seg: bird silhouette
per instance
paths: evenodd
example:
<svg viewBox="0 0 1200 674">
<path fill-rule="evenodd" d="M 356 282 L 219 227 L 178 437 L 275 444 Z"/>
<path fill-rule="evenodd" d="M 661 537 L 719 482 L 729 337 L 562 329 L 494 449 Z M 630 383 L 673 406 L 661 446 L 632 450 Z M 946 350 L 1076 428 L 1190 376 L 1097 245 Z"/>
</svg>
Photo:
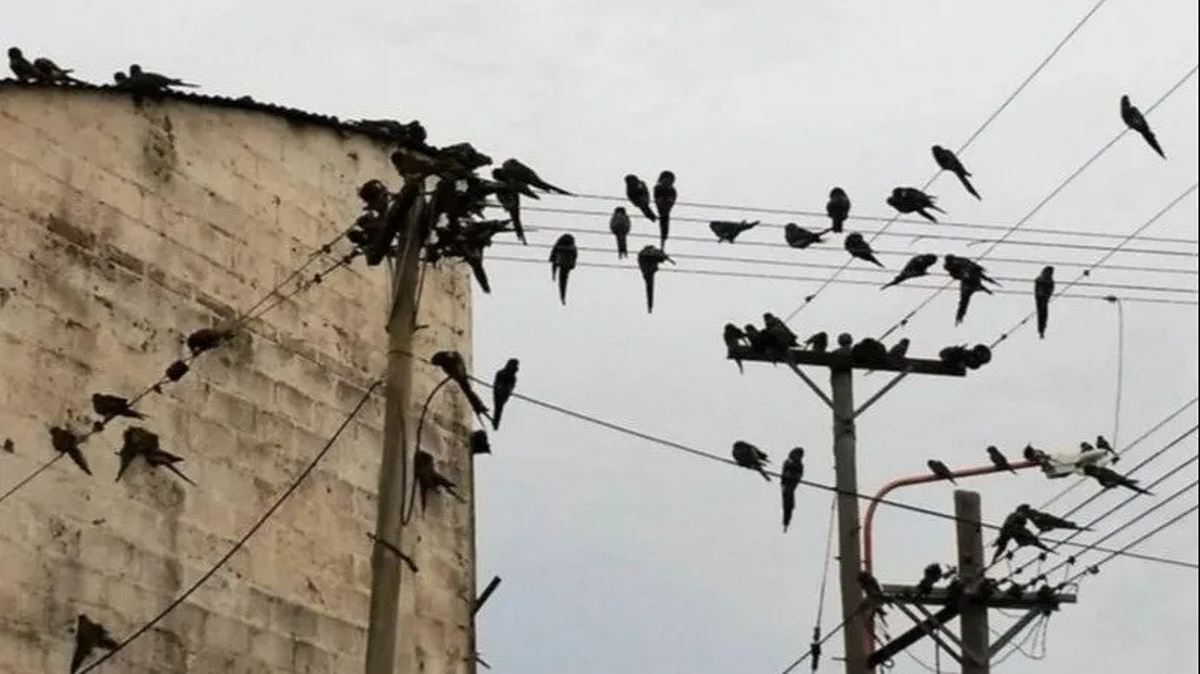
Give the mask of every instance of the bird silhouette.
<svg viewBox="0 0 1200 674">
<path fill-rule="evenodd" d="M 1132 104 L 1128 95 L 1122 95 L 1121 100 L 1121 118 L 1128 127 L 1141 135 L 1146 142 L 1161 158 L 1167 159 L 1154 133 L 1150 128 L 1148 123 L 1139 109 Z"/>
<path fill-rule="evenodd" d="M 1037 536 L 1027 528 L 1027 518 L 1020 510 L 1016 510 L 1007 516 L 1000 528 L 999 536 L 993 544 L 994 550 L 992 565 L 1005 553 L 1008 543 L 1013 542 L 1019 547 L 1036 547 L 1046 552 L 1053 552 L 1039 540 Z"/>
<path fill-rule="evenodd" d="M 916 587 L 916 593 L 918 597 L 928 596 L 936 584 L 941 580 L 943 573 L 941 566 L 936 563 L 931 563 L 924 568 L 922 574 L 922 578 L 918 583 Z"/>
<path fill-rule="evenodd" d="M 659 218 L 660 244 L 661 249 L 665 250 L 666 242 L 669 236 L 670 215 L 677 198 L 677 191 L 675 187 L 675 174 L 669 170 L 664 170 L 660 174 L 653 190 L 654 203 Z"/>
<path fill-rule="evenodd" d="M 91 399 L 94 412 L 106 421 L 116 417 L 121 417 L 137 419 L 144 419 L 145 415 L 133 409 L 129 400 L 123 397 L 104 393 L 93 393 Z"/>
<path fill-rule="evenodd" d="M 177 78 L 168 77 L 158 73 L 143 70 L 139 64 L 130 64 L 129 73 L 127 77 L 118 77 L 124 73 L 118 73 L 114 78 L 118 84 L 143 91 L 165 91 L 172 87 L 191 88 L 199 88 L 197 84 L 189 83 Z"/>
<path fill-rule="evenodd" d="M 161 448 L 159 436 L 140 427 L 132 426 L 125 429 L 123 437 L 123 443 L 118 453 L 119 459 L 119 467 L 115 481 L 119 481 L 122 476 L 134 459 L 140 456 L 152 467 L 162 467 L 166 468 L 185 481 L 195 486 L 195 482 L 182 473 L 175 464 L 183 462 L 182 458 Z"/>
<path fill-rule="evenodd" d="M 508 216 L 512 223 L 513 229 L 521 243 L 527 245 L 523 224 L 521 220 L 520 201 L 521 194 L 519 190 L 514 189 L 505 183 L 499 183 L 499 187 L 495 192 L 497 200 Z"/>
<path fill-rule="evenodd" d="M 935 204 L 936 198 L 926 194 L 920 190 L 910 187 L 896 187 L 890 196 L 886 199 L 886 203 L 902 214 L 917 213 L 930 222 L 937 223 L 937 219 L 929 211 L 931 210 L 943 213 L 946 212 Z"/>
<path fill-rule="evenodd" d="M 1090 528 L 1080 527 L 1077 523 L 1034 509 L 1027 504 L 1019 504 L 1016 511 L 1021 514 L 1041 532 L 1057 530 L 1077 530 L 1090 531 Z"/>
<path fill-rule="evenodd" d="M 626 189 L 626 196 L 629 201 L 640 210 L 644 217 L 652 222 L 657 222 L 658 219 L 651 206 L 650 201 L 650 193 L 649 189 L 644 181 L 634 174 L 627 174 L 624 178 Z"/>
<path fill-rule="evenodd" d="M 1002 452 L 995 445 L 989 445 L 986 449 L 989 459 L 996 468 L 1007 470 L 1015 474 L 1016 472 Z"/>
<path fill-rule="evenodd" d="M 942 462 L 935 459 L 927 460 L 927 465 L 931 472 L 940 479 L 949 481 L 953 484 L 957 484 L 957 483 L 951 470 Z"/>
<path fill-rule="evenodd" d="M 467 399 L 474 413 L 481 418 L 486 418 L 488 414 L 488 409 L 472 387 L 463 357 L 457 350 L 443 350 L 432 354 L 429 363 L 440 369 L 444 375 L 454 382 Z"/>
<path fill-rule="evenodd" d="M 544 180 L 531 168 L 513 157 L 504 161 L 499 168 L 502 174 L 511 181 L 527 186 L 536 188 L 546 192 L 569 196 L 573 196 L 571 193 Z"/>
<path fill-rule="evenodd" d="M 891 360 L 899 362 L 906 359 L 908 350 L 911 342 L 909 338 L 902 338 L 888 350 L 888 356 Z"/>
<path fill-rule="evenodd" d="M 954 152 L 939 145 L 934 145 L 932 148 L 933 157 L 940 168 L 955 174 L 966 190 L 977 199 L 982 199 L 972 184 L 969 179 L 973 175 L 965 169 L 965 168 Z"/>
<path fill-rule="evenodd" d="M 745 468 L 757 471 L 766 480 L 770 483 L 770 477 L 763 466 L 769 461 L 768 455 L 757 447 L 745 441 L 739 440 L 733 443 L 732 450 L 732 456 L 736 464 Z"/>
<path fill-rule="evenodd" d="M 781 468 L 780 474 L 782 498 L 782 517 L 783 529 L 785 533 L 792 519 L 795 506 L 795 491 L 803 478 L 804 472 L 803 460 L 805 452 L 802 447 L 795 447 L 790 451 Z"/>
<path fill-rule="evenodd" d="M 610 218 L 610 231 L 614 236 L 616 240 L 618 259 L 625 259 L 628 255 L 627 238 L 631 230 L 631 221 L 627 212 L 623 206 L 616 206 Z"/>
<path fill-rule="evenodd" d="M 789 349 L 798 346 L 799 343 L 797 335 L 781 320 L 773 314 L 769 312 L 763 313 L 764 328 L 764 332 L 767 333 L 777 346 L 782 349 Z"/>
<path fill-rule="evenodd" d="M 54 426 L 49 429 L 53 449 L 61 454 L 67 455 L 87 475 L 92 476 L 90 468 L 81 448 L 83 439 L 72 430 L 65 427 Z"/>
<path fill-rule="evenodd" d="M 1049 303 L 1054 293 L 1055 288 L 1054 273 L 1055 267 L 1048 265 L 1041 270 L 1034 283 L 1034 294 L 1038 334 L 1040 339 L 1044 339 L 1045 332 L 1047 327 L 1049 312 Z"/>
<path fill-rule="evenodd" d="M 1118 463 L 1120 456 L 1114 449 L 1104 436 L 1098 435 L 1096 439 L 1096 447 L 1109 453 L 1112 457 L 1112 463 Z"/>
<path fill-rule="evenodd" d="M 417 450 L 413 459 L 414 482 L 418 488 L 422 513 L 426 510 L 428 495 L 432 492 L 444 491 L 460 502 L 466 502 L 457 492 L 455 483 L 441 474 L 436 468 L 434 457 L 424 450 Z"/>
<path fill-rule="evenodd" d="M 907 280 L 928 275 L 928 270 L 937 262 L 938 256 L 934 254 L 920 254 L 913 257 L 907 262 L 902 270 L 889 283 L 882 285 L 880 290 L 897 285 Z"/>
<path fill-rule="evenodd" d="M 876 257 L 869 243 L 865 240 L 861 234 L 856 232 L 846 235 L 844 242 L 844 249 L 854 257 L 872 263 L 881 268 L 885 267 Z"/>
<path fill-rule="evenodd" d="M 71 661 L 70 672 L 73 674 L 79 670 L 83 663 L 97 648 L 112 651 L 119 647 L 118 643 L 100 623 L 92 621 L 87 615 L 80 613 L 77 618 L 74 649 Z"/>
<path fill-rule="evenodd" d="M 744 332 L 733 323 L 725 323 L 723 330 L 723 340 L 727 349 L 727 358 L 732 358 L 735 349 L 736 349 L 749 341 Z M 739 369 L 739 373 L 744 373 L 744 368 L 741 359 L 734 358 L 735 362 Z"/>
<path fill-rule="evenodd" d="M 13 73 L 19 82 L 30 82 L 39 81 L 41 77 L 39 72 L 27 58 L 23 54 L 21 49 L 15 46 L 9 48 L 7 51 L 10 69 Z"/>
<path fill-rule="evenodd" d="M 496 372 L 493 382 L 493 408 L 492 425 L 494 430 L 498 430 L 504 408 L 515 389 L 519 367 L 519 359 L 510 357 L 502 368 Z"/>
<path fill-rule="evenodd" d="M 477 429 L 470 434 L 469 439 L 469 445 L 472 455 L 491 454 L 490 442 L 485 430 L 481 429 Z"/>
<path fill-rule="evenodd" d="M 655 281 L 655 277 L 662 262 L 669 262 L 674 265 L 675 261 L 654 245 L 647 245 L 640 250 L 637 257 L 638 265 L 644 282 L 648 313 L 653 313 Z"/>
<path fill-rule="evenodd" d="M 551 270 L 552 280 L 557 279 L 561 305 L 565 306 L 569 275 L 576 266 L 578 257 L 578 252 L 574 236 L 570 234 L 563 234 L 557 239 L 550 252 L 549 260 L 551 264 Z"/>
<path fill-rule="evenodd" d="M 846 192 L 840 187 L 833 187 L 830 192 L 826 207 L 826 212 L 831 221 L 831 226 L 830 230 L 834 233 L 842 233 L 845 223 L 848 218 L 851 208 L 851 202 Z"/>
<path fill-rule="evenodd" d="M 822 235 L 826 233 L 825 231 L 819 232 L 814 232 L 805 228 L 801 227 L 794 223 L 787 223 L 784 228 L 784 234 L 786 243 L 790 247 L 798 249 L 804 249 L 815 244 L 819 244 L 824 242 Z"/>
<path fill-rule="evenodd" d="M 984 286 L 982 280 L 977 274 L 973 272 L 959 281 L 959 297 L 955 317 L 955 326 L 960 325 L 965 318 L 967 314 L 972 296 L 977 292 L 982 291 L 988 294 L 992 294 L 992 292 Z"/>
<path fill-rule="evenodd" d="M 734 243 L 737 237 L 742 233 L 759 225 L 760 221 L 749 222 L 744 220 L 739 222 L 727 221 L 711 221 L 709 226 L 711 231 L 717 236 L 718 243 L 723 242 Z"/>
<path fill-rule="evenodd" d="M 1139 481 L 1120 474 L 1110 469 L 1092 464 L 1086 464 L 1081 467 L 1084 474 L 1096 480 L 1105 490 L 1117 487 L 1123 487 L 1144 495 L 1153 496 L 1152 492 L 1138 486 Z"/>
<path fill-rule="evenodd" d="M 197 356 L 202 353 L 216 348 L 232 337 L 232 331 L 227 329 L 209 328 L 202 328 L 189 334 L 186 339 L 186 345 L 193 356 Z"/>
<path fill-rule="evenodd" d="M 829 337 L 827 332 L 823 331 L 819 331 L 807 338 L 804 343 L 811 351 L 819 353 L 827 351 L 829 343 Z"/>
</svg>

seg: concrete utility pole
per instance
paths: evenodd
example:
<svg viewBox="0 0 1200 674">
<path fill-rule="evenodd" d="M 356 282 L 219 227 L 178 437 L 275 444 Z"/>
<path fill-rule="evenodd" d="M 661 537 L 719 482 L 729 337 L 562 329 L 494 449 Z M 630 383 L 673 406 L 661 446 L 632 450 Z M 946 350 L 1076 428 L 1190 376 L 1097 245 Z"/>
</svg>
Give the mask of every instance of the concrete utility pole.
<svg viewBox="0 0 1200 674">
<path fill-rule="evenodd" d="M 388 320 L 388 359 L 383 447 L 379 477 L 378 502 L 375 536 L 402 551 L 402 512 L 408 480 L 409 416 L 412 394 L 412 340 L 416 316 L 417 290 L 421 248 L 420 235 L 425 197 L 419 196 L 407 214 L 404 229 L 399 237 Z M 374 545 L 372 555 L 372 581 L 366 653 L 366 674 L 393 674 L 402 641 L 399 626 L 399 604 L 403 563 L 383 545 Z"/>
<path fill-rule="evenodd" d="M 981 512 L 980 495 L 976 492 L 955 489 L 954 496 L 957 524 L 958 570 L 959 578 L 967 589 L 977 587 L 983 578 L 985 568 L 983 539 L 981 529 Z M 990 659 L 987 654 L 990 643 L 988 624 L 988 607 L 983 603 L 969 602 L 961 609 L 962 674 L 988 674 L 990 667 Z"/>
<path fill-rule="evenodd" d="M 838 336 L 838 349 L 820 352 L 793 348 L 785 354 L 768 354 L 750 347 L 740 346 L 729 350 L 728 358 L 752 362 L 786 363 L 832 411 L 836 486 L 837 490 L 840 578 L 846 674 L 868 674 L 872 668 L 868 665 L 867 640 L 870 627 L 862 612 L 863 592 L 857 577 L 861 567 L 860 525 L 857 480 L 855 419 L 910 374 L 965 376 L 965 366 L 928 359 L 913 359 L 905 357 L 880 359 L 855 354 L 852 335 L 844 333 Z M 855 369 L 890 371 L 898 374 L 858 408 L 854 408 L 853 373 Z M 820 366 L 830 370 L 832 399 L 801 369 L 800 365 Z"/>
</svg>

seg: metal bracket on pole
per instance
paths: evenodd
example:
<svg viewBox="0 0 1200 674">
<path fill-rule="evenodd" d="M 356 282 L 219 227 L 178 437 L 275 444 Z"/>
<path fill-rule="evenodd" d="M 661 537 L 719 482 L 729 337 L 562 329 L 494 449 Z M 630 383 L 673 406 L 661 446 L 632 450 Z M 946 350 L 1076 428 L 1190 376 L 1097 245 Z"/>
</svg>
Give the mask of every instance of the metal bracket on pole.
<svg viewBox="0 0 1200 674">
<path fill-rule="evenodd" d="M 827 395 L 821 389 L 818 384 L 802 371 L 796 363 L 789 360 L 785 362 L 801 379 L 830 409 L 833 409 L 834 404 L 831 398 Z"/>
<path fill-rule="evenodd" d="M 962 664 L 962 658 L 949 643 L 945 640 L 944 635 L 938 634 L 945 629 L 941 623 L 937 622 L 933 615 L 926 611 L 924 612 L 928 619 L 924 620 L 908 606 L 902 604 L 898 607 L 911 619 L 924 634 L 929 637 L 951 656 L 958 663 Z"/>
<path fill-rule="evenodd" d="M 995 640 L 989 647 L 988 657 L 993 659 L 1004 646 L 1005 646 L 1031 622 L 1040 615 L 1045 614 L 1045 609 L 1041 608 L 1035 608 L 1029 610 L 1015 623 Z"/>
<path fill-rule="evenodd" d="M 867 399 L 858 409 L 854 411 L 852 418 L 856 418 L 863 413 L 879 400 L 884 395 L 897 385 L 913 371 L 910 369 L 902 372 L 897 375 L 874 394 Z"/>
</svg>

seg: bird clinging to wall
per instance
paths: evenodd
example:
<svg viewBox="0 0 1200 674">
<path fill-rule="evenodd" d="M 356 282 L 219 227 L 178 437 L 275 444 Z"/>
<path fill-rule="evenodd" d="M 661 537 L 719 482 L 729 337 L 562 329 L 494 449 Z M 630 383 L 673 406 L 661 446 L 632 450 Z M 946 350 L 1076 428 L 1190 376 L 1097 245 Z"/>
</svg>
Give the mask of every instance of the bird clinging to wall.
<svg viewBox="0 0 1200 674">
<path fill-rule="evenodd" d="M 550 252 L 549 260 L 551 264 L 552 280 L 557 279 L 561 304 L 565 305 L 569 276 L 571 271 L 577 266 L 578 252 L 574 236 L 570 234 L 562 234 L 553 246 Z"/>
<path fill-rule="evenodd" d="M 977 199 L 982 199 L 968 178 L 973 175 L 968 172 L 954 152 L 939 145 L 932 146 L 932 153 L 935 160 L 939 167 L 944 170 L 953 173 L 959 180 L 967 191 Z"/>
<path fill-rule="evenodd" d="M 90 468 L 81 448 L 84 439 L 69 428 L 56 426 L 49 429 L 53 450 L 66 455 L 87 475 L 92 475 Z"/>
<path fill-rule="evenodd" d="M 675 185 L 675 174 L 669 170 L 664 170 L 660 174 L 653 190 L 653 197 L 659 219 L 660 239 L 660 248 L 665 251 L 666 242 L 669 236 L 670 216 L 674 205 L 677 199 L 677 191 Z"/>
<path fill-rule="evenodd" d="M 460 502 L 466 502 L 457 492 L 455 483 L 438 472 L 436 468 L 434 457 L 424 450 L 417 450 L 413 459 L 413 466 L 414 480 L 419 492 L 422 513 L 426 510 L 428 493 L 432 492 L 444 491 Z"/>
<path fill-rule="evenodd" d="M 73 674 L 79 670 L 85 660 L 98 648 L 110 651 L 116 650 L 120 646 L 103 625 L 93 621 L 84 614 L 78 614 L 75 636 L 75 644 L 69 671 Z"/>
<path fill-rule="evenodd" d="M 140 427 L 133 426 L 125 429 L 122 446 L 118 454 L 120 461 L 116 478 L 118 482 L 134 459 L 140 456 L 152 467 L 165 467 L 177 476 L 190 484 L 196 484 L 178 469 L 175 464 L 183 462 L 182 458 L 161 448 L 159 436 Z"/>
<path fill-rule="evenodd" d="M 1167 159 L 1154 133 L 1150 128 L 1148 123 L 1139 109 L 1132 104 L 1128 95 L 1122 95 L 1121 100 L 1121 116 L 1124 123 L 1131 129 L 1140 134 L 1149 146 L 1162 158 Z"/>
</svg>

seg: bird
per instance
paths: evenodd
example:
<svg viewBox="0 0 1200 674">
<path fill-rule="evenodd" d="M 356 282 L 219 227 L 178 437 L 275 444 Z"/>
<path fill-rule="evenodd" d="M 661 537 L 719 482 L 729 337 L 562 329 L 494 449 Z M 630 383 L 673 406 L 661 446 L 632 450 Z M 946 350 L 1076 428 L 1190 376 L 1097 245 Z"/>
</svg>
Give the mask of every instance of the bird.
<svg viewBox="0 0 1200 674">
<path fill-rule="evenodd" d="M 503 183 L 499 183 L 499 187 L 495 193 L 498 202 L 511 220 L 514 231 L 522 244 L 527 244 L 522 221 L 520 218 L 520 202 L 521 192 Z"/>
<path fill-rule="evenodd" d="M 490 443 L 486 431 L 481 428 L 472 432 L 469 437 L 469 446 L 473 455 L 482 454 L 491 454 Z"/>
<path fill-rule="evenodd" d="M 1126 126 L 1140 134 L 1149 146 L 1162 158 L 1167 159 L 1154 133 L 1150 128 L 1148 123 L 1139 109 L 1132 104 L 1128 95 L 1122 95 L 1120 103 L 1121 107 L 1121 117 Z"/>
<path fill-rule="evenodd" d="M 709 225 L 710 229 L 717 237 L 718 243 L 723 242 L 734 243 L 737 237 L 742 233 L 759 225 L 760 221 L 749 222 L 744 220 L 740 222 L 726 221 L 711 221 Z"/>
<path fill-rule="evenodd" d="M 631 203 L 640 210 L 645 218 L 655 223 L 658 219 L 651 206 L 650 201 L 650 193 L 649 189 L 644 181 L 634 174 L 627 174 L 624 178 L 626 189 L 626 196 Z"/>
<path fill-rule="evenodd" d="M 1023 456 L 1026 461 L 1037 464 L 1043 467 L 1047 467 L 1051 465 L 1051 460 L 1048 454 L 1041 450 L 1035 448 L 1031 445 L 1027 444 L 1023 451 Z"/>
<path fill-rule="evenodd" d="M 1055 283 L 1053 276 L 1055 268 L 1051 264 L 1043 267 L 1034 282 L 1034 294 L 1038 333 L 1040 339 L 1044 339 L 1048 321 L 1049 302 L 1054 293 Z"/>
<path fill-rule="evenodd" d="M 951 345 L 940 350 L 938 355 L 940 360 L 944 363 L 959 367 L 965 367 L 965 363 L 968 356 L 968 349 L 962 345 Z"/>
<path fill-rule="evenodd" d="M 988 275 L 984 267 L 971 259 L 951 254 L 946 254 L 943 259 L 943 268 L 952 279 L 960 281 L 971 276 L 977 276 L 981 280 L 996 285 L 1002 285 L 997 281 Z"/>
<path fill-rule="evenodd" d="M 727 357 L 733 357 L 734 350 L 748 342 L 748 340 L 744 332 L 733 323 L 725 323 L 723 330 L 723 340 L 727 348 Z M 734 358 L 735 362 L 739 369 L 739 373 L 744 373 L 744 368 L 741 359 Z"/>
<path fill-rule="evenodd" d="M 936 563 L 932 563 L 923 568 L 922 579 L 918 583 L 916 587 L 916 592 L 917 596 L 922 597 L 928 595 L 937 583 L 941 580 L 943 573 L 941 566 Z"/>
<path fill-rule="evenodd" d="M 655 277 L 662 262 L 669 262 L 674 265 L 675 261 L 654 245 L 647 245 L 640 250 L 637 257 L 638 265 L 644 282 L 646 295 L 648 313 L 653 313 Z"/>
<path fill-rule="evenodd" d="M 154 72 L 144 71 L 139 64 L 131 64 L 129 68 L 129 73 L 127 77 L 119 79 L 115 76 L 119 84 L 123 84 L 135 88 L 140 88 L 164 91 L 171 87 L 198 88 L 197 84 L 189 83 L 177 78 L 170 77 Z"/>
<path fill-rule="evenodd" d="M 74 674 L 95 649 L 100 648 L 110 651 L 117 649 L 119 644 L 100 623 L 92 621 L 87 615 L 82 613 L 78 615 L 75 636 L 75 644 L 70 667 L 70 672 Z"/>
<path fill-rule="evenodd" d="M 670 215 L 677 198 L 677 192 L 675 186 L 675 174 L 669 170 L 663 170 L 660 175 L 653 189 L 654 204 L 659 218 L 660 240 L 660 247 L 664 250 L 669 234 Z"/>
<path fill-rule="evenodd" d="M 933 157 L 940 168 L 955 174 L 966 190 L 977 199 L 981 200 L 981 197 L 968 178 L 972 176 L 965 168 L 954 152 L 939 145 L 934 145 L 932 148 Z"/>
<path fill-rule="evenodd" d="M 949 481 L 953 484 L 957 484 L 957 483 L 951 470 L 942 462 L 935 459 L 927 460 L 927 465 L 932 473 L 940 479 Z"/>
<path fill-rule="evenodd" d="M 203 328 L 193 332 L 186 337 L 186 345 L 193 356 L 197 356 L 202 353 L 217 348 L 225 341 L 232 337 L 232 331 L 227 329 L 207 328 Z"/>
<path fill-rule="evenodd" d="M 842 233 L 845 222 L 848 218 L 849 213 L 851 209 L 851 202 L 846 192 L 840 187 L 833 187 L 829 194 L 829 198 L 826 205 L 826 212 L 831 220 L 831 226 L 830 230 L 834 233 Z"/>
<path fill-rule="evenodd" d="M 794 223 L 787 223 L 784 228 L 784 234 L 786 243 L 790 247 L 798 249 L 804 249 L 815 244 L 824 243 L 822 236 L 826 231 L 814 232 L 805 228 L 801 227 Z"/>
<path fill-rule="evenodd" d="M 739 440 L 733 443 L 732 448 L 732 456 L 736 464 L 745 468 L 757 471 L 766 481 L 771 482 L 770 477 L 763 466 L 769 462 L 768 455 L 757 447 L 745 441 Z"/>
<path fill-rule="evenodd" d="M 429 363 L 440 369 L 446 377 L 455 383 L 467 399 L 473 411 L 477 416 L 482 418 L 488 416 L 488 409 L 472 387 L 462 355 L 458 351 L 450 350 L 443 350 L 432 354 Z"/>
<path fill-rule="evenodd" d="M 1009 542 L 1015 543 L 1018 548 L 1032 546 L 1047 552 L 1052 551 L 1040 541 L 1037 536 L 1027 528 L 1027 517 L 1018 509 L 1008 515 L 1001 526 L 999 536 L 993 544 L 995 550 L 992 561 L 993 565 L 1003 555 Z"/>
<path fill-rule="evenodd" d="M 867 337 L 861 340 L 850 349 L 851 357 L 856 364 L 868 367 L 885 364 L 889 359 L 887 350 L 882 343 L 875 339 Z"/>
<path fill-rule="evenodd" d="M 610 230 L 616 240 L 618 258 L 623 259 L 628 256 L 627 237 L 631 230 L 631 221 L 626 209 L 622 206 L 616 206 L 610 218 Z"/>
<path fill-rule="evenodd" d="M 881 286 L 881 290 L 897 285 L 907 280 L 928 275 L 928 270 L 937 262 L 938 256 L 934 254 L 920 254 L 910 258 L 898 275 L 888 283 Z"/>
<path fill-rule="evenodd" d="M 7 50 L 9 61 L 10 69 L 14 74 L 19 82 L 28 82 L 37 81 L 41 79 L 40 73 L 28 59 L 24 57 L 21 49 L 14 46 Z"/>
<path fill-rule="evenodd" d="M 496 372 L 493 382 L 493 411 L 492 422 L 493 430 L 498 430 L 503 410 L 515 389 L 519 367 L 519 360 L 515 358 L 509 358 L 504 366 Z"/>
<path fill-rule="evenodd" d="M 1016 474 L 1016 472 L 1002 452 L 995 445 L 990 445 L 985 449 L 991 462 L 996 468 L 1006 470 Z"/>
<path fill-rule="evenodd" d="M 782 519 L 784 532 L 786 532 L 791 521 L 795 507 L 795 491 L 803 478 L 804 472 L 803 460 L 805 451 L 802 447 L 795 447 L 790 451 L 781 468 L 780 474 L 782 498 Z"/>
<path fill-rule="evenodd" d="M 1084 474 L 1095 479 L 1105 489 L 1121 486 L 1141 494 L 1153 496 L 1152 492 L 1138 486 L 1138 481 L 1120 474 L 1108 468 L 1089 463 L 1082 467 Z"/>
<path fill-rule="evenodd" d="M 137 419 L 144 419 L 145 415 L 133 409 L 129 400 L 123 397 L 104 393 L 94 393 L 91 397 L 93 409 L 96 414 L 107 420 L 116 417 L 123 417 Z"/>
<path fill-rule="evenodd" d="M 161 448 L 159 437 L 154 433 L 137 426 L 132 426 L 125 429 L 123 437 L 123 443 L 118 453 L 119 461 L 119 467 L 115 481 L 119 481 L 124 473 L 135 459 L 140 456 L 152 467 L 164 467 L 171 471 L 186 482 L 195 485 L 195 483 L 180 471 L 174 464 L 182 462 L 182 458 Z"/>
<path fill-rule="evenodd" d="M 1096 439 L 1096 447 L 1111 454 L 1113 458 L 1111 462 L 1116 463 L 1119 461 L 1119 455 L 1103 435 L 1098 435 Z"/>
<path fill-rule="evenodd" d="M 75 464 L 88 475 L 92 475 L 87 461 L 81 450 L 82 438 L 69 428 L 56 426 L 49 429 L 53 449 L 70 457 Z"/>
<path fill-rule="evenodd" d="M 888 350 L 888 357 L 896 361 L 900 361 L 906 358 L 910 343 L 910 338 L 902 338 Z"/>
<path fill-rule="evenodd" d="M 764 332 L 767 333 L 777 346 L 783 349 L 787 349 L 798 346 L 798 337 L 785 323 L 773 314 L 769 312 L 763 313 L 764 328 Z"/>
<path fill-rule="evenodd" d="M 859 259 L 870 262 L 881 268 L 885 267 L 876 257 L 869 243 L 865 240 L 861 234 L 856 232 L 846 235 L 844 242 L 844 248 L 852 256 Z"/>
<path fill-rule="evenodd" d="M 527 186 L 537 188 L 545 192 L 568 196 L 573 196 L 571 193 L 544 180 L 531 168 L 513 157 L 504 161 L 499 168 L 502 175 L 506 177 L 511 181 Z"/>
<path fill-rule="evenodd" d="M 419 449 L 414 453 L 413 464 L 414 480 L 419 491 L 421 503 L 421 511 L 425 512 L 428 494 L 434 491 L 444 491 L 460 502 L 466 502 L 457 492 L 455 483 L 438 472 L 436 468 L 434 457 L 426 451 Z"/>
<path fill-rule="evenodd" d="M 967 276 L 959 281 L 959 298 L 956 310 L 955 319 L 955 326 L 960 325 L 965 318 L 969 308 L 971 298 L 977 291 L 983 291 L 990 295 L 992 292 L 984 286 L 982 280 L 977 273 L 972 272 Z"/>
<path fill-rule="evenodd" d="M 1084 527 L 1080 527 L 1077 523 L 1034 509 L 1027 504 L 1019 504 L 1016 511 L 1021 514 L 1041 532 L 1051 531 L 1056 529 L 1089 531 L 1091 529 Z"/>
<path fill-rule="evenodd" d="M 560 236 L 551 249 L 549 259 L 551 264 L 552 280 L 557 279 L 561 304 L 565 306 L 569 275 L 576 265 L 578 257 L 578 252 L 574 236 L 568 233 Z"/>
<path fill-rule="evenodd" d="M 920 190 L 910 187 L 895 187 L 891 195 L 887 198 L 886 203 L 902 214 L 917 213 L 930 222 L 937 223 L 937 219 L 927 211 L 931 210 L 944 213 L 946 212 L 935 204 L 936 198 L 926 194 Z"/>
<path fill-rule="evenodd" d="M 804 345 L 808 347 L 811 351 L 819 353 L 827 351 L 829 342 L 828 332 L 820 331 L 810 336 L 804 341 Z"/>
<path fill-rule="evenodd" d="M 486 294 L 490 294 L 490 283 L 483 262 L 483 245 L 470 245 L 464 246 L 460 249 L 461 257 L 465 261 L 472 272 L 473 277 L 479 285 L 481 290 Z"/>
<path fill-rule="evenodd" d="M 892 603 L 884 594 L 882 588 L 877 580 L 867 571 L 865 569 L 858 571 L 858 580 L 864 595 L 864 603 L 869 609 L 874 616 L 882 620 L 887 616 L 882 607 Z"/>
</svg>

